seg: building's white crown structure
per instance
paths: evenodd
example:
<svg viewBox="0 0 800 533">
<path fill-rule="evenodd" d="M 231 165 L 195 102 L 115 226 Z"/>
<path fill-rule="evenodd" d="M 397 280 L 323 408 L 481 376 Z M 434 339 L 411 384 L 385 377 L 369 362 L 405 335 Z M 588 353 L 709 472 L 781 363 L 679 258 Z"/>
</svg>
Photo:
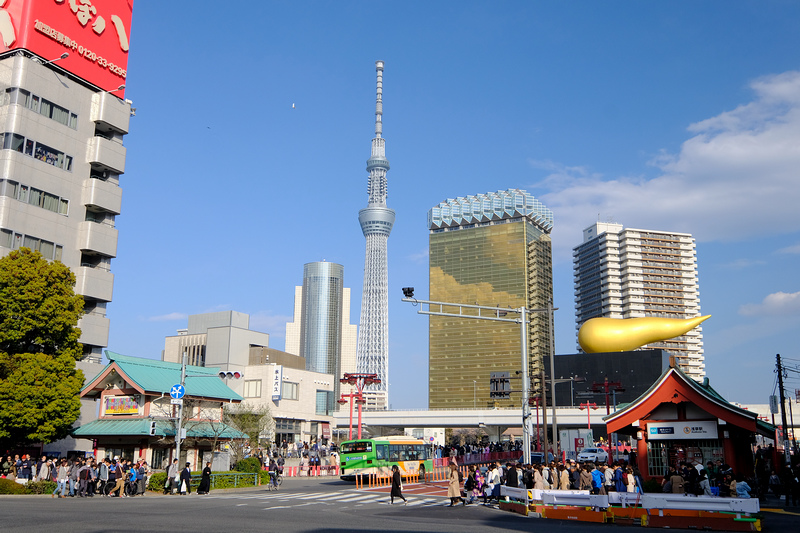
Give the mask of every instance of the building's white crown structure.
<svg viewBox="0 0 800 533">
<path fill-rule="evenodd" d="M 377 374 L 382 383 L 370 387 L 367 399 L 367 408 L 385 408 L 388 404 L 388 278 L 387 243 L 395 218 L 395 212 L 386 206 L 387 190 L 387 172 L 390 167 L 385 155 L 385 141 L 382 137 L 382 91 L 383 61 L 376 61 L 377 83 L 375 134 L 371 144 L 371 155 L 367 162 L 368 180 L 368 207 L 359 211 L 359 221 L 366 240 L 366 250 L 360 324 L 357 352 L 357 364 L 358 372 Z"/>
</svg>

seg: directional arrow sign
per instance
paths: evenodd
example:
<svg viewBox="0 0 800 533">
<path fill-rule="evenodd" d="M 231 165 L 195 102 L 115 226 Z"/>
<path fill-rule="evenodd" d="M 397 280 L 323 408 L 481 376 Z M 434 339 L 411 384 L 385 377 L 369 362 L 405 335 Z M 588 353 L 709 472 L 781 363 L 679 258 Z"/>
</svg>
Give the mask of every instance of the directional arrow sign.
<svg viewBox="0 0 800 533">
<path fill-rule="evenodd" d="M 184 386 L 180 384 L 176 384 L 171 388 L 170 395 L 173 399 L 179 399 L 184 397 L 185 393 L 185 388 Z"/>
</svg>

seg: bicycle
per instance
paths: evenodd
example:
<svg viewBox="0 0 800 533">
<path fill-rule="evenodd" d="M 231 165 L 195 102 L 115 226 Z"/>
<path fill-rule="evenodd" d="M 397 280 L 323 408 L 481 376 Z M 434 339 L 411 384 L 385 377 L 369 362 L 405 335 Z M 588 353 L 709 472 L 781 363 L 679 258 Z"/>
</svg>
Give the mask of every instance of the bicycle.
<svg viewBox="0 0 800 533">
<path fill-rule="evenodd" d="M 279 471 L 274 473 L 270 472 L 270 480 L 268 486 L 268 490 L 272 490 L 273 486 L 277 490 L 282 483 L 283 477 Z"/>
<path fill-rule="evenodd" d="M 124 487 L 124 492 L 127 497 L 135 497 L 138 493 L 138 481 L 126 481 Z"/>
<path fill-rule="evenodd" d="M 104 496 L 110 496 L 115 485 L 115 483 L 110 481 L 104 481 L 103 480 L 101 489 L 97 492 L 99 492 Z"/>
</svg>

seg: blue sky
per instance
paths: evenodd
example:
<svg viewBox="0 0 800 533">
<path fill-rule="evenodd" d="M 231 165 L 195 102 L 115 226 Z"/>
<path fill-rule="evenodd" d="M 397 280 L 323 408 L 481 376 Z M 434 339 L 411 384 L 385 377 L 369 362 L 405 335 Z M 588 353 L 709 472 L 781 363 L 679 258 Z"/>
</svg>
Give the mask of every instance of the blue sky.
<svg viewBox="0 0 800 533">
<path fill-rule="evenodd" d="M 390 399 L 393 408 L 424 408 L 427 404 L 427 319 L 401 301 L 401 287 L 414 286 L 420 299 L 428 295 L 426 211 L 447 198 L 510 188 L 527 189 L 553 210 L 556 353 L 574 353 L 575 339 L 571 249 L 581 241 L 583 228 L 600 218 L 636 228 L 691 232 L 697 239 L 702 313 L 714 316 L 703 325 L 707 373 L 713 386 L 732 401 L 766 404 L 773 391 L 775 353 L 799 359 L 796 333 L 800 325 L 800 212 L 800 4 L 790 1 L 616 2 L 137 2 L 134 6 L 126 95 L 136 108 L 128 137 L 118 255 L 113 262 L 115 281 L 109 348 L 120 353 L 159 358 L 166 336 L 185 326 L 188 314 L 231 309 L 251 314 L 251 328 L 270 333 L 270 346 L 283 350 L 286 322 L 292 318 L 294 287 L 302 282 L 303 263 L 326 260 L 345 265 L 345 285 L 353 289 L 352 323 L 359 319 L 365 243 L 356 218 L 367 202 L 365 165 L 373 135 L 376 59 L 384 60 L 384 132 L 390 164 L 388 205 L 398 213 L 389 244 L 390 316 Z"/>
</svg>

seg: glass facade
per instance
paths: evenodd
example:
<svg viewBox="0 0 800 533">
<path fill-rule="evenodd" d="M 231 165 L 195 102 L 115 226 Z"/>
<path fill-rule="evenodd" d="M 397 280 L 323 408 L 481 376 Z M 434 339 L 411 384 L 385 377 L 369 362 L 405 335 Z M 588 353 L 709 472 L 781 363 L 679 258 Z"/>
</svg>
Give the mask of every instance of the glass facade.
<svg viewBox="0 0 800 533">
<path fill-rule="evenodd" d="M 516 308 L 522 306 L 532 309 L 546 308 L 552 297 L 552 264 L 549 232 L 552 225 L 538 222 L 537 217 L 521 215 L 517 210 L 514 216 L 488 221 L 462 220 L 463 225 L 446 227 L 430 226 L 430 300 L 457 303 Z M 509 322 L 497 322 L 462 318 L 429 316 L 429 408 L 483 408 L 497 404 L 501 407 L 521 406 L 520 393 L 512 394 L 510 399 L 498 400 L 489 398 L 489 378 L 491 372 L 508 371 L 514 376 L 521 366 L 520 325 Z M 539 390 L 543 360 L 550 350 L 548 313 L 532 313 L 528 331 L 529 353 L 529 367 L 532 395 Z M 512 389 L 521 390 L 520 380 L 512 380 Z M 440 203 L 439 212 L 446 209 Z"/>
<path fill-rule="evenodd" d="M 343 288 L 343 265 L 327 262 L 316 262 L 304 265 L 302 314 L 300 337 L 300 355 L 306 358 L 306 370 L 334 375 L 335 393 L 326 396 L 328 403 L 326 409 L 331 412 L 335 409 L 335 401 L 339 396 L 339 380 L 341 376 L 341 352 Z"/>
</svg>

